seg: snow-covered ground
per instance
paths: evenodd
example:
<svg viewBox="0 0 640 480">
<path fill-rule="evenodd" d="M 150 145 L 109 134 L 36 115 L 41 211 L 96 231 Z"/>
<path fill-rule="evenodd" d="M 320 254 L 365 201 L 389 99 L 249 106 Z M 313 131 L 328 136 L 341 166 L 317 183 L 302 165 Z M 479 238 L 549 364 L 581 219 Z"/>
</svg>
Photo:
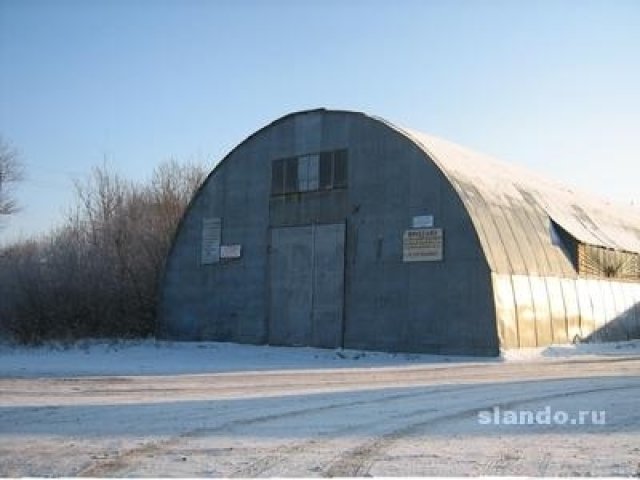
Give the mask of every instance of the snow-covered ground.
<svg viewBox="0 0 640 480">
<path fill-rule="evenodd" d="M 555 345 L 547 347 L 514 349 L 501 352 L 503 357 L 506 361 L 530 361 L 550 359 L 587 358 L 591 357 L 636 355 L 640 355 L 640 340 L 632 340 L 621 342 L 569 344 Z"/>
<path fill-rule="evenodd" d="M 640 340 L 612 343 L 564 345 L 503 351 L 500 358 L 494 358 L 375 352 L 348 350 L 332 350 L 296 347 L 256 346 L 214 342 L 174 342 L 150 340 L 138 341 L 110 341 L 88 340 L 72 344 L 50 343 L 39 348 L 14 346 L 0 343 L 0 377 L 36 377 L 127 375 L 167 375 L 257 371 L 347 368 L 357 368 L 395 366 L 403 367 L 445 364 L 474 364 L 508 362 L 535 362 L 575 358 L 592 358 L 606 356 L 640 355 Z"/>
<path fill-rule="evenodd" d="M 249 346 L 219 343 L 109 342 L 90 341 L 69 347 L 58 345 L 31 348 L 0 346 L 0 476 L 316 476 L 503 475 L 639 475 L 640 469 L 640 341 L 595 345 L 557 346 L 541 349 L 507 351 L 498 359 Z M 540 415 L 534 423 L 514 425 L 505 424 L 503 413 Z M 605 424 L 576 420 L 583 411 L 588 421 L 593 413 L 605 412 Z M 542 421 L 559 413 L 568 417 L 564 423 Z"/>
<path fill-rule="evenodd" d="M 6 345 L 0 348 L 0 377 L 41 376 L 140 375 L 194 374 L 228 372 L 305 369 L 350 368 L 414 365 L 465 361 L 469 362 L 498 361 L 497 359 L 483 359 L 475 357 L 451 357 L 447 356 L 318 349 L 314 348 L 259 346 L 212 342 L 173 342 L 149 340 L 143 341 L 118 341 L 110 342 L 91 340 L 72 345 L 52 344 L 37 348 L 13 347 Z"/>
</svg>

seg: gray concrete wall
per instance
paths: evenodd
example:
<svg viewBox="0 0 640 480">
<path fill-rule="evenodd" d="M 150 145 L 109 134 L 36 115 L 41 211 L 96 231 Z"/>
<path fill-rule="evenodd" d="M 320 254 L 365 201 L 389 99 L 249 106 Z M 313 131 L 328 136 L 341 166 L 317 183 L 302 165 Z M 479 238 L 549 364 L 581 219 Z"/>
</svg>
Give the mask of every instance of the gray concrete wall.
<svg viewBox="0 0 640 480">
<path fill-rule="evenodd" d="M 356 123 L 351 130 L 350 169 L 350 202 L 353 207 L 348 223 L 347 282 L 348 293 L 346 301 L 347 319 L 345 344 L 363 348 L 370 345 L 387 351 L 400 344 L 403 350 L 412 351 L 483 353 L 495 347 L 495 331 L 488 269 L 469 218 L 458 197 L 436 166 L 413 144 L 400 135 L 392 133 L 385 124 L 368 121 Z M 412 216 L 433 214 L 436 227 L 444 228 L 444 261 L 404 263 L 402 259 L 402 233 L 411 226 Z"/>
<path fill-rule="evenodd" d="M 268 341 L 269 284 L 268 249 L 270 227 L 344 222 L 346 226 L 344 322 L 344 346 L 348 348 L 445 353 L 497 354 L 498 345 L 490 271 L 468 214 L 459 197 L 437 167 L 413 142 L 384 124 L 362 114 L 317 111 L 288 116 L 263 129 L 238 146 L 211 175 L 185 215 L 168 261 L 161 301 L 161 330 L 165 336 L 181 339 L 210 339 L 257 343 Z M 274 159 L 342 148 L 348 148 L 348 189 L 295 195 L 285 198 L 270 197 L 271 163 Z M 416 215 L 434 215 L 435 226 L 444 230 L 444 258 L 441 262 L 402 262 L 402 237 Z M 242 244 L 242 259 L 211 265 L 200 265 L 201 227 L 203 217 L 222 217 L 222 244 Z"/>
</svg>

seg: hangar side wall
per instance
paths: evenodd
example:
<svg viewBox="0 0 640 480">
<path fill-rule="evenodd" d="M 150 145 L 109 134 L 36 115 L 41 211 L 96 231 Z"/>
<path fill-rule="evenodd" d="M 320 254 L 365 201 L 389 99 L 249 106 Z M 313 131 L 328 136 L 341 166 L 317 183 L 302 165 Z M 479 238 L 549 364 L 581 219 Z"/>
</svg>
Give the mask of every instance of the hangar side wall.
<svg viewBox="0 0 640 480">
<path fill-rule="evenodd" d="M 161 304 L 162 335 L 178 339 L 206 339 L 258 343 L 269 342 L 269 249 L 270 229 L 285 226 L 333 223 L 344 223 L 346 233 L 343 344 L 345 348 L 445 353 L 498 354 L 498 342 L 490 270 L 467 212 L 460 199 L 438 167 L 413 142 L 381 122 L 363 115 L 344 112 L 313 111 L 291 115 L 280 119 L 243 142 L 216 168 L 192 203 L 177 234 L 166 268 Z M 276 199 L 271 194 L 271 164 L 276 159 L 339 149 L 348 149 L 348 183 L 347 190 L 298 194 Z M 434 227 L 444 229 L 444 259 L 437 262 L 403 262 L 403 233 L 411 228 L 413 216 L 433 215 Z M 222 244 L 242 245 L 241 259 L 201 266 L 202 220 L 208 217 L 222 218 Z"/>
<path fill-rule="evenodd" d="M 638 282 L 603 277 L 593 278 L 578 274 L 575 242 L 615 251 L 640 252 L 640 217 L 635 209 L 614 205 L 586 194 L 574 191 L 513 164 L 507 164 L 444 140 L 407 129 L 399 129 L 431 155 L 459 194 L 472 219 L 491 270 L 500 342 L 503 347 L 542 346 L 588 338 L 592 340 L 610 340 L 640 337 Z"/>
<path fill-rule="evenodd" d="M 500 274 L 492 273 L 492 279 L 496 306 L 498 329 L 501 347 L 509 348 L 546 346 L 555 343 L 565 343 L 585 340 L 604 341 L 624 340 L 640 337 L 640 284 L 591 278 L 566 278 Z"/>
</svg>

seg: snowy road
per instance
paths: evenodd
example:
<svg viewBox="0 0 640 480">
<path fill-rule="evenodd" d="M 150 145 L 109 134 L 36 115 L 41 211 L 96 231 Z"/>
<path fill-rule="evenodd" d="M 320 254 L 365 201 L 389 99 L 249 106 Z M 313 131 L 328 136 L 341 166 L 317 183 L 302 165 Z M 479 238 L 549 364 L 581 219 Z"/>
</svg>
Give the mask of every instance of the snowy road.
<svg viewBox="0 0 640 480">
<path fill-rule="evenodd" d="M 640 472 L 640 361 L 636 349 L 633 354 L 607 355 L 510 362 L 486 361 L 435 361 L 373 362 L 357 368 L 354 361 L 341 368 L 330 368 L 322 359 L 303 362 L 303 369 L 289 368 L 212 372 L 135 375 L 103 375 L 89 376 L 29 374 L 38 369 L 30 364 L 19 370 L 6 367 L 0 381 L 0 474 L 4 476 L 225 476 L 229 477 L 290 476 L 525 475 L 634 475 Z M 478 411 L 498 411 L 503 412 L 566 412 L 570 421 L 515 425 L 479 423 Z M 572 424 L 580 411 L 606 412 L 605 424 Z M 3 366 L 12 364 L 12 355 L 0 356 Z"/>
</svg>

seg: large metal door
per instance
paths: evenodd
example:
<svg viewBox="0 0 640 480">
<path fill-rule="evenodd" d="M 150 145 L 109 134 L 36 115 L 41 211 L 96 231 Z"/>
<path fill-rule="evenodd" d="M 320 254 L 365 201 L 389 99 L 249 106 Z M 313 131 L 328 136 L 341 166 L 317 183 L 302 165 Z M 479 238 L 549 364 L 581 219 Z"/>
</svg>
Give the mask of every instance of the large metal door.
<svg viewBox="0 0 640 480">
<path fill-rule="evenodd" d="M 270 263 L 270 343 L 286 345 L 304 345 L 333 348 L 340 347 L 342 342 L 342 334 L 344 283 L 344 247 L 345 233 L 344 224 L 275 228 L 271 230 Z"/>
</svg>

